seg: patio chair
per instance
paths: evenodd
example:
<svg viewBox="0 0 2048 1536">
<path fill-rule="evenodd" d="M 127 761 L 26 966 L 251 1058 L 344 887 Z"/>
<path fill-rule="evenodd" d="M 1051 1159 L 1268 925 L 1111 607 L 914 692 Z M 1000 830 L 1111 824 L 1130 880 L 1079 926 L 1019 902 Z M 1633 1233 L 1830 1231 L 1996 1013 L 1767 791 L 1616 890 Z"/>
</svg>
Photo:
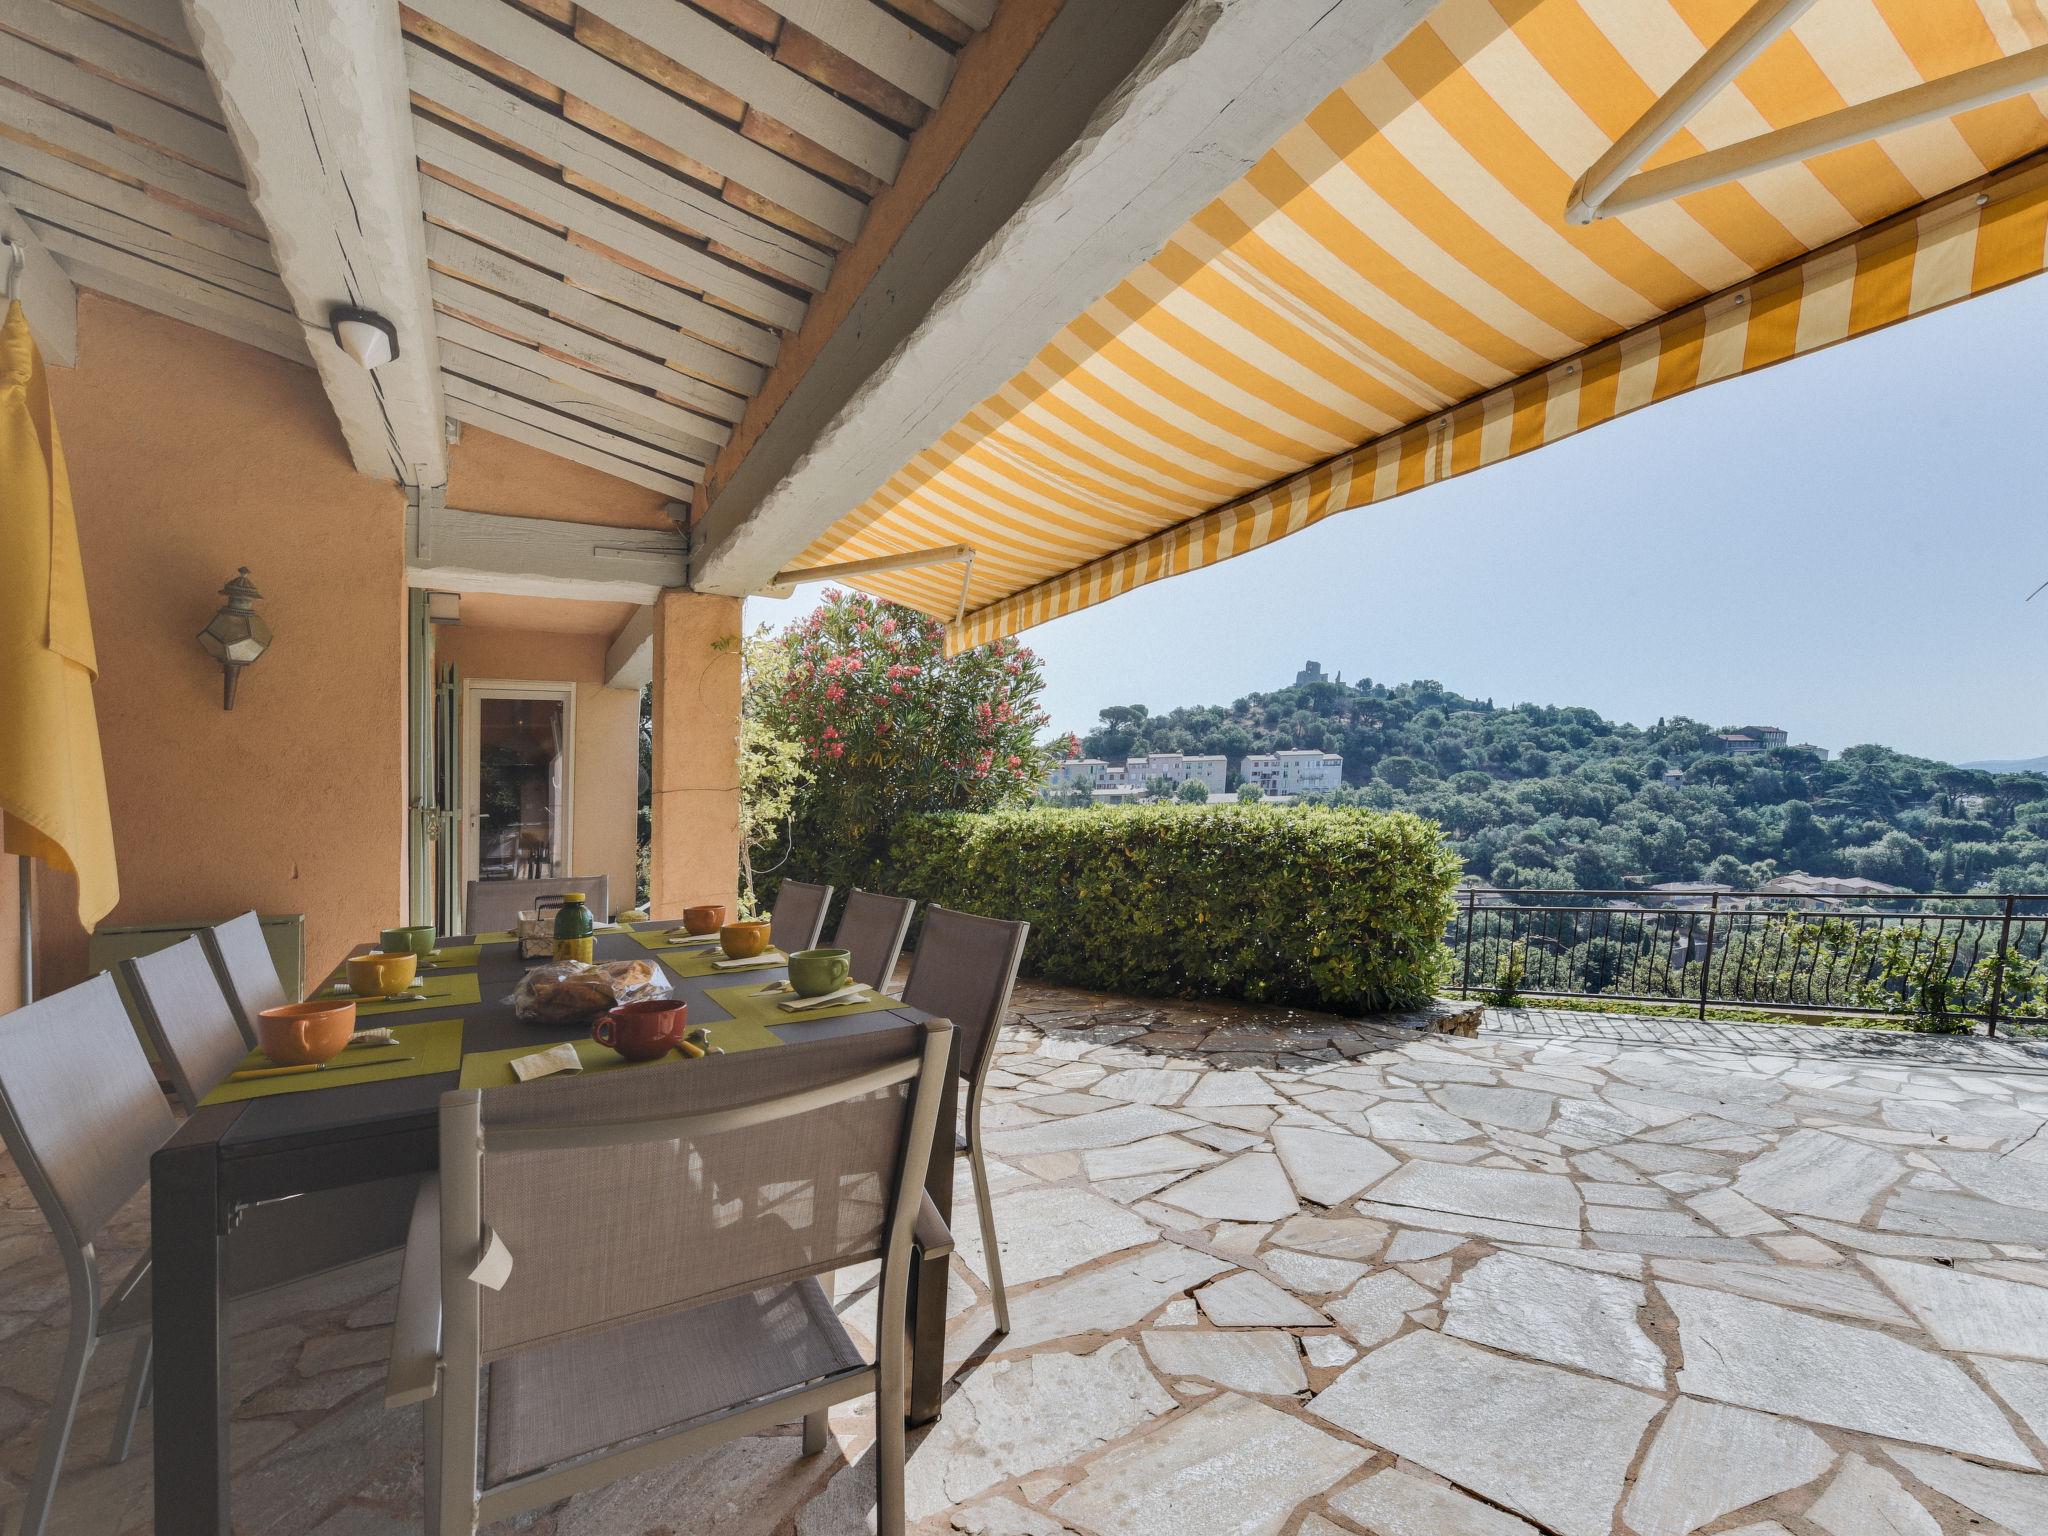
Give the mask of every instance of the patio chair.
<svg viewBox="0 0 2048 1536">
<path fill-rule="evenodd" d="M 201 931 L 199 935 L 220 986 L 248 1048 L 256 1046 L 255 1020 L 263 1010 L 296 1001 L 286 995 L 256 912 L 252 911 Z"/>
<path fill-rule="evenodd" d="M 405 1175 L 309 1192 L 293 1199 L 245 1207 L 227 1245 L 227 1284 L 232 1293 L 245 1294 L 348 1265 L 404 1246 L 418 1183 L 416 1176 Z M 189 1113 L 241 1064 L 249 1048 L 197 934 L 166 949 L 119 962 L 131 1001 L 183 1109 Z"/>
<path fill-rule="evenodd" d="M 100 1343 L 116 1334 L 141 1330 L 107 1454 L 114 1463 L 126 1459 L 150 1378 L 150 1259 L 144 1253 L 103 1301 L 95 1245 L 112 1217 L 148 1182 L 151 1156 L 176 1125 L 130 1023 L 112 976 L 102 974 L 83 984 L 25 1006 L 0 1019 L 0 1136 L 56 1239 L 69 1284 L 69 1336 L 16 1536 L 39 1536 L 46 1524 L 88 1369 Z"/>
<path fill-rule="evenodd" d="M 1010 1325 L 982 1133 L 983 1089 L 1029 933 L 1029 922 L 1000 920 L 927 906 L 920 940 L 902 998 L 906 1005 L 952 1020 L 960 1033 L 959 1066 L 965 1084 L 965 1136 L 956 1135 L 956 1155 L 965 1155 L 970 1164 L 998 1333 L 1008 1333 Z"/>
<path fill-rule="evenodd" d="M 879 991 L 884 989 L 894 973 L 916 904 L 913 899 L 884 896 L 855 889 L 849 895 L 832 943 L 850 953 L 850 979 Z"/>
<path fill-rule="evenodd" d="M 802 1419 L 804 1453 L 823 1451 L 829 1406 L 874 1392 L 880 1536 L 902 1532 L 908 1277 L 915 1228 L 931 1243 L 949 1243 L 923 1188 L 952 1030 L 937 1021 L 758 1052 L 442 1097 L 440 1173 L 423 1183 L 400 1285 L 387 1389 L 389 1406 L 425 1402 L 427 1531 L 451 1536 L 791 1419 Z M 874 1363 L 865 1360 L 846 1334 L 815 1277 L 878 1258 L 883 1266 Z"/>
<path fill-rule="evenodd" d="M 785 880 L 778 890 L 770 921 L 770 944 L 786 954 L 817 947 L 833 892 L 833 886 Z"/>
<path fill-rule="evenodd" d="M 471 880 L 467 883 L 466 923 L 469 934 L 508 931 L 514 926 L 521 911 L 532 910 L 539 898 L 577 891 L 584 893 L 589 910 L 597 921 L 608 921 L 612 911 L 609 899 L 609 876 L 600 874 L 593 875 L 524 879 Z"/>
</svg>

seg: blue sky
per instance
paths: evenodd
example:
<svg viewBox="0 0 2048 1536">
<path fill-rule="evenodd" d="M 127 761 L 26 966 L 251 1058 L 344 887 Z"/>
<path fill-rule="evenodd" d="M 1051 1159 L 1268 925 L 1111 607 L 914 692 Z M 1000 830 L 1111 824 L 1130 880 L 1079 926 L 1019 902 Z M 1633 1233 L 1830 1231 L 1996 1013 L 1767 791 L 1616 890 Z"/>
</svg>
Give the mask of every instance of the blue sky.
<svg viewBox="0 0 2048 1536">
<path fill-rule="evenodd" d="M 2048 285 L 2037 279 L 1793 363 L 1699 391 L 1507 463 L 1368 509 L 1345 513 L 1279 544 L 1042 626 L 1023 637 L 1045 657 L 1053 727 L 1087 731 L 1105 704 L 1211 704 L 1287 684 L 1308 657 L 1350 680 L 1431 677 L 1473 697 L 1583 705 L 1638 724 L 1678 712 L 1716 723 L 1774 724 L 1833 749 L 1868 740 L 1952 761 L 2048 755 L 2048 595 L 2023 601 L 2048 575 Z M 750 602 L 748 619 L 784 622 L 816 601 L 808 589 L 788 604 Z"/>
</svg>

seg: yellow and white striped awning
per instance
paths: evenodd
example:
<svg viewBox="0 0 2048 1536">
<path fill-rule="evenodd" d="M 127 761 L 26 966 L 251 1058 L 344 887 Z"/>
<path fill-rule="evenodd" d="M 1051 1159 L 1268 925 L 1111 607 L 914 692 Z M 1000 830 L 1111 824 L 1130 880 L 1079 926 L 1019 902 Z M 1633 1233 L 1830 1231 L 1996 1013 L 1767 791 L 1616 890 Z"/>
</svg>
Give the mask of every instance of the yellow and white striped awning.
<svg viewBox="0 0 2048 1536">
<path fill-rule="evenodd" d="M 956 647 L 978 644 L 1261 546 L 1320 520 L 1527 451 L 1659 400 L 1846 339 L 2041 271 L 2048 232 L 2048 92 L 2016 97 L 1579 228 L 1563 218 L 1571 185 L 1744 13 L 1748 0 L 1444 0 L 1395 51 L 1336 92 L 1127 279 L 1075 319 L 1025 368 L 805 552 L 811 566 L 963 543 L 978 552 Z M 1652 168 L 2048 43 L 2048 0 L 1819 0 L 1646 164 Z M 888 571 L 855 584 L 951 618 L 960 593 L 958 568 Z"/>
</svg>

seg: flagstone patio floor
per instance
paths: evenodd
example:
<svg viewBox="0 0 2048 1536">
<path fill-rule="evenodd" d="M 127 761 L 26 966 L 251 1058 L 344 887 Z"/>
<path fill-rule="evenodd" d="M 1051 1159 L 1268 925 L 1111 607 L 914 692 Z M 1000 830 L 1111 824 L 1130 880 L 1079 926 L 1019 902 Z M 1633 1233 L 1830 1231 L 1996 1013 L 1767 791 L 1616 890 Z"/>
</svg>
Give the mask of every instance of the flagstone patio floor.
<svg viewBox="0 0 2048 1536">
<path fill-rule="evenodd" d="M 1013 1330 L 993 1337 L 971 1199 L 961 1180 L 949 1398 L 941 1422 L 913 1438 L 908 1502 L 918 1536 L 1863 1536 L 2048 1536 L 2048 1076 L 2019 1054 L 1959 1046 L 1858 1055 L 1839 1040 L 1758 1053 L 1691 1041 L 1483 1032 L 1473 1040 L 1365 1028 L 1280 1010 L 1138 1002 L 1025 986 L 990 1081 L 988 1120 Z M 253 1536 L 385 1536 L 420 1529 L 419 1417 L 383 1410 L 380 1379 L 397 1266 L 387 1258 L 236 1307 L 235 1529 Z M 795 1432 L 754 1438 L 495 1528 L 553 1536 L 848 1536 L 868 1527 L 870 1412 L 850 1404 L 823 1456 L 804 1459 Z M 63 1279 L 32 1202 L 7 1168 L 0 1201 L 0 1500 L 19 1498 L 62 1343 Z M 149 1427 L 128 1464 L 101 1465 L 126 1347 L 102 1353 L 59 1496 L 57 1530 L 98 1536 L 149 1529 Z M 870 1326 L 873 1275 L 846 1275 L 835 1294 L 856 1333 Z M 112 1271 L 146 1238 L 140 1203 L 116 1222 Z"/>
</svg>

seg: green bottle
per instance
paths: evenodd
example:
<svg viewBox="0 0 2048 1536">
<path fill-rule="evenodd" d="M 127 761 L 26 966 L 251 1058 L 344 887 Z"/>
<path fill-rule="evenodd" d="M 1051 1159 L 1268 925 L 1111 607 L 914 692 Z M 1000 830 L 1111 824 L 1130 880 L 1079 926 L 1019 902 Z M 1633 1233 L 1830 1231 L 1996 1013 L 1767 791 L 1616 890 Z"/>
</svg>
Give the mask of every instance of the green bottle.
<svg viewBox="0 0 2048 1536">
<path fill-rule="evenodd" d="M 557 962 L 572 960 L 588 964 L 594 963 L 594 921 L 585 903 L 585 893 L 565 892 L 554 923 L 553 957 Z"/>
</svg>

